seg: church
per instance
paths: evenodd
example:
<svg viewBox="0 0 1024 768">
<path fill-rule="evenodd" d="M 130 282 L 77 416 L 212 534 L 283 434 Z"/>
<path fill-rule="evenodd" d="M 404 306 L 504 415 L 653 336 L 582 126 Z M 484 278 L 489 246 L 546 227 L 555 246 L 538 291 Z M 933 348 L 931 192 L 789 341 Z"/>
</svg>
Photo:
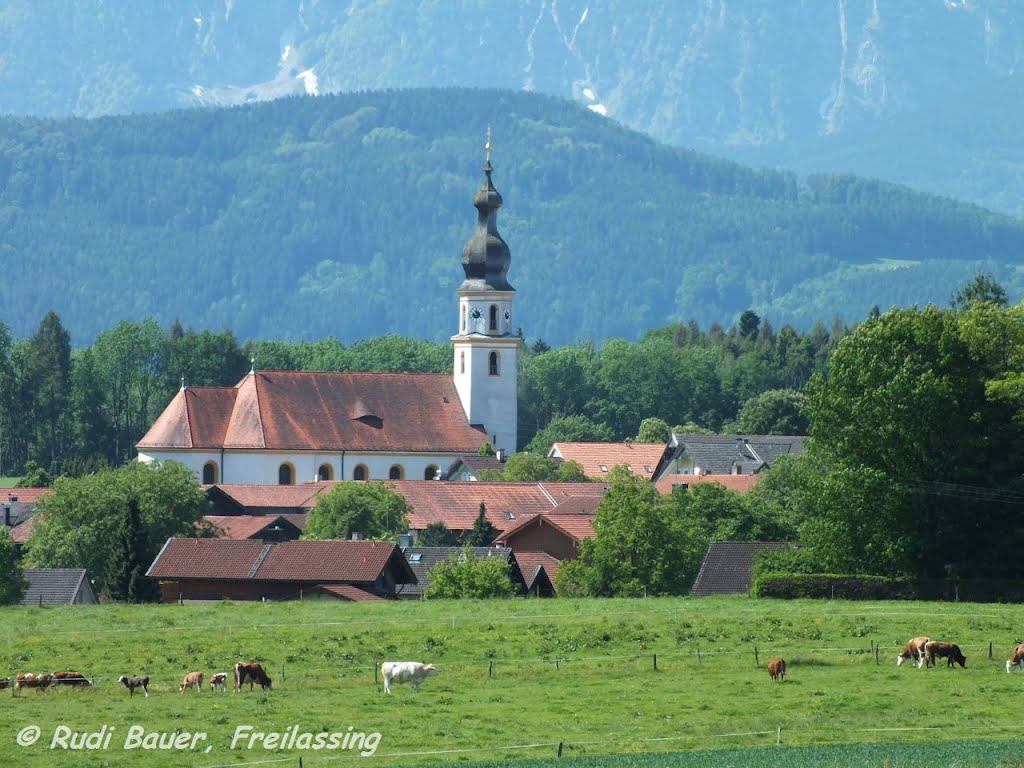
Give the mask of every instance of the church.
<svg viewBox="0 0 1024 768">
<path fill-rule="evenodd" d="M 253 369 L 233 387 L 182 387 L 137 446 L 140 462 L 176 460 L 191 468 L 203 484 L 287 484 L 329 480 L 434 479 L 459 456 L 476 452 L 486 444 L 503 453 L 515 452 L 517 444 L 517 356 L 520 340 L 511 330 L 514 290 L 506 278 L 511 259 L 508 246 L 497 231 L 497 212 L 503 201 L 493 184 L 488 140 L 483 184 L 472 200 L 477 210 L 477 228 L 463 248 L 461 260 L 465 278 L 457 290 L 458 332 L 452 336 L 454 356 L 452 375 L 269 371 Z"/>
</svg>

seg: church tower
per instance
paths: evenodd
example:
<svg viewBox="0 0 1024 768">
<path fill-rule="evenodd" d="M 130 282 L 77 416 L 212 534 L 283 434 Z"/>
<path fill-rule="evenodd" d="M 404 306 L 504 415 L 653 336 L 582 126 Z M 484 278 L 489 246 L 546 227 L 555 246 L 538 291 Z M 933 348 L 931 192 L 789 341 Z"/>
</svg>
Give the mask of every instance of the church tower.
<svg viewBox="0 0 1024 768">
<path fill-rule="evenodd" d="M 512 301 L 515 291 L 506 278 L 511 259 L 509 248 L 497 231 L 496 217 L 503 200 L 492 183 L 491 146 L 488 134 L 483 184 L 473 199 L 478 212 L 477 228 L 463 248 L 462 261 L 465 277 L 457 292 L 459 299 L 459 333 L 451 338 L 454 345 L 454 381 L 470 424 L 484 427 L 494 449 L 514 453 L 517 449 L 517 355 L 520 339 L 512 333 Z"/>
</svg>

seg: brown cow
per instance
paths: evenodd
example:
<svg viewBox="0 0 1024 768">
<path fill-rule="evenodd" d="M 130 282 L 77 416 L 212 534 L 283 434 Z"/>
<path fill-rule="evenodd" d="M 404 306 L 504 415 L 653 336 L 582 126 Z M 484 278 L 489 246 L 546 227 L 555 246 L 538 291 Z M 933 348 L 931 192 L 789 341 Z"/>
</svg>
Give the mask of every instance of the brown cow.
<svg viewBox="0 0 1024 768">
<path fill-rule="evenodd" d="M 911 660 L 915 662 L 920 669 L 925 663 L 925 658 L 924 649 L 930 638 L 923 636 L 919 636 L 908 641 L 904 649 L 897 657 L 897 668 L 906 660 Z"/>
<path fill-rule="evenodd" d="M 769 675 L 773 681 L 783 681 L 786 673 L 786 662 L 781 658 L 777 657 L 769 661 L 767 667 Z"/>
<path fill-rule="evenodd" d="M 190 688 L 195 687 L 197 692 L 202 692 L 203 674 L 201 671 L 194 671 L 187 674 L 179 686 L 179 690 L 181 693 Z"/>
<path fill-rule="evenodd" d="M 966 668 L 966 658 L 962 653 L 958 645 L 946 642 L 930 641 L 925 645 L 926 665 L 935 666 L 935 657 L 946 658 L 948 667 L 952 667 L 955 663 L 959 663 L 962 668 Z"/>
<path fill-rule="evenodd" d="M 87 686 L 91 686 L 92 682 L 76 671 L 68 670 L 63 671 L 56 671 L 52 673 L 53 685 Z"/>
<path fill-rule="evenodd" d="M 49 688 L 52 684 L 52 677 L 48 674 L 22 673 L 18 672 L 16 676 L 15 689 L 19 690 L 23 688 Z"/>
<path fill-rule="evenodd" d="M 267 675 L 261 664 L 254 662 L 244 663 L 240 662 L 235 664 L 234 671 L 234 687 L 236 692 L 240 690 L 245 682 L 249 682 L 251 691 L 254 683 L 260 684 L 263 689 L 272 689 L 272 684 L 271 680 Z"/>
<path fill-rule="evenodd" d="M 135 688 L 142 688 L 146 697 L 148 697 L 148 684 L 149 680 L 148 676 L 130 677 L 122 675 L 118 678 L 118 682 L 122 683 L 130 691 L 130 695 L 133 696 Z"/>
<path fill-rule="evenodd" d="M 1006 663 L 1006 670 L 1008 674 L 1011 670 L 1011 666 L 1018 666 L 1024 668 L 1024 643 L 1015 646 L 1010 659 Z"/>
</svg>

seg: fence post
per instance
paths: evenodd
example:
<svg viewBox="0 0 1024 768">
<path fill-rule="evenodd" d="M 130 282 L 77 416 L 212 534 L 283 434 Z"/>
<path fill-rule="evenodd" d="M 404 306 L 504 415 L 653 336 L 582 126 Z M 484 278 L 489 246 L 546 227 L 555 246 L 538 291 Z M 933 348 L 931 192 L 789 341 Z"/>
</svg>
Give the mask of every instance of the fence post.
<svg viewBox="0 0 1024 768">
<path fill-rule="evenodd" d="M 285 663 L 282 663 L 281 668 L 281 681 L 284 682 L 285 680 Z"/>
<path fill-rule="evenodd" d="M 755 665 L 759 667 L 759 656 L 757 647 L 755 645 L 754 649 L 755 655 Z"/>
<path fill-rule="evenodd" d="M 559 659 L 557 656 L 555 660 L 556 667 L 556 671 L 560 668 Z"/>
<path fill-rule="evenodd" d="M 489 660 L 489 665 L 488 676 L 492 678 L 493 672 L 493 660 L 491 660 L 490 662 Z"/>
<path fill-rule="evenodd" d="M 875 653 L 875 657 L 876 665 L 880 665 L 879 654 L 879 648 L 876 644 L 874 651 Z"/>
<path fill-rule="evenodd" d="M 378 682 L 378 665 L 375 661 L 373 665 L 374 681 L 376 685 Z"/>
<path fill-rule="evenodd" d="M 991 660 L 993 657 L 993 644 L 990 640 L 989 647 L 989 659 Z"/>
<path fill-rule="evenodd" d="M 781 726 L 777 726 L 777 746 L 781 744 Z"/>
<path fill-rule="evenodd" d="M 702 663 L 702 660 L 700 650 L 698 645 L 696 652 L 699 667 Z"/>
<path fill-rule="evenodd" d="M 560 758 L 562 757 L 563 749 L 563 742 L 560 741 L 558 744 L 557 751 L 557 757 Z"/>
<path fill-rule="evenodd" d="M 657 657 L 656 653 L 654 654 L 653 655 L 653 670 L 657 672 Z"/>
</svg>

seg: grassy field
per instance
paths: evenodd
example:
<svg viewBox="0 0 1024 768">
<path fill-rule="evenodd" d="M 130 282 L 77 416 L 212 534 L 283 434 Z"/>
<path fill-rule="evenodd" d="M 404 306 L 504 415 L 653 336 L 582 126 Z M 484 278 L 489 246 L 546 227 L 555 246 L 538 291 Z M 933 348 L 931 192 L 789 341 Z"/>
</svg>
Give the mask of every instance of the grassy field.
<svg viewBox="0 0 1024 768">
<path fill-rule="evenodd" d="M 1004 659 L 1021 634 L 1022 612 L 1018 606 L 921 603 L 778 602 L 730 599 L 347 604 L 334 602 L 0 609 L 0 674 L 72 668 L 96 679 L 94 688 L 0 693 L 8 698 L 0 728 L 0 766 L 193 766 L 299 765 L 314 766 L 366 761 L 389 765 L 466 764 L 547 766 L 554 763 L 601 767 L 689 765 L 868 766 L 1024 766 L 1018 703 L 1024 683 L 1024 673 L 1005 674 Z M 188 670 L 225 671 L 238 659 L 260 659 L 275 680 L 272 692 L 179 694 L 177 684 Z M 920 633 L 959 643 L 968 657 L 967 669 L 895 667 L 895 656 L 907 639 Z M 434 662 L 441 671 L 417 692 L 399 686 L 387 697 L 373 671 L 386 658 Z M 370 734 L 359 749 L 308 749 L 318 733 L 333 734 L 341 747 L 357 733 Z M 151 676 L 150 698 L 132 697 L 115 680 L 119 674 Z M 763 666 L 774 654 L 786 658 L 789 670 L 785 683 L 771 683 Z M 188 749 L 148 749 L 162 733 L 177 733 Z M 56 735 L 70 746 L 91 735 L 95 750 L 50 749 Z M 16 739 L 30 737 L 38 726 L 38 742 L 20 747 Z"/>
</svg>

